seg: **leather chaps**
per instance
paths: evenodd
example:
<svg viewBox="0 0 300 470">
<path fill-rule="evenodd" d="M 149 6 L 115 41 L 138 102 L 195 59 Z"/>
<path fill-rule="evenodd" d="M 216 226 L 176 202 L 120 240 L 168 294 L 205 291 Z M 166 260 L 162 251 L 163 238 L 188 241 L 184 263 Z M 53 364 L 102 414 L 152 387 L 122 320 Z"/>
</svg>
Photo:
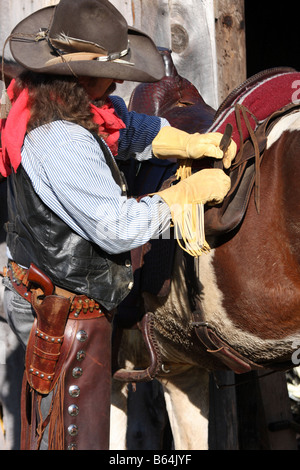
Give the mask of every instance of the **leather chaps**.
<svg viewBox="0 0 300 470">
<path fill-rule="evenodd" d="M 25 299 L 31 303 L 36 315 L 29 337 L 27 347 L 21 401 L 21 450 L 109 450 L 110 405 L 111 401 L 111 340 L 113 312 L 108 312 L 92 299 L 66 291 L 53 285 L 48 277 L 32 264 L 27 271 L 11 261 L 5 274 L 10 280 L 16 291 Z"/>
<path fill-rule="evenodd" d="M 46 397 L 30 387 L 25 373 L 23 382 L 22 401 L 22 427 L 21 450 L 40 450 L 41 442 L 46 440 L 47 450 L 109 450 L 109 433 L 111 386 L 111 323 L 104 314 L 95 318 L 85 319 L 68 319 L 64 333 L 64 338 L 60 353 L 63 364 L 60 370 L 59 377 L 52 391 Z M 43 415 L 43 401 L 47 401 L 49 410 Z"/>
</svg>

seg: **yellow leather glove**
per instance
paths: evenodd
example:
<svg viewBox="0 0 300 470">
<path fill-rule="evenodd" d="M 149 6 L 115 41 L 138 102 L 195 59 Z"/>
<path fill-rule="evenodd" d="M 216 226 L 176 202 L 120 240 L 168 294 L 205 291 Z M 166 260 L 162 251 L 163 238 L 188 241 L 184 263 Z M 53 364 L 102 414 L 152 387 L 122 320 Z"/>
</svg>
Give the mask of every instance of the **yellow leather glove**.
<svg viewBox="0 0 300 470">
<path fill-rule="evenodd" d="M 236 143 L 232 140 L 225 154 L 223 152 L 219 147 L 223 134 L 219 133 L 211 133 L 201 134 L 199 133 L 189 134 L 176 128 L 167 126 L 162 128 L 152 142 L 152 150 L 155 157 L 162 159 L 166 159 L 174 157 L 180 159 L 197 159 L 205 157 L 212 157 L 218 159 L 223 159 L 223 164 L 226 169 L 230 167 L 232 162 L 235 157 L 237 149 Z"/>
<path fill-rule="evenodd" d="M 204 212 L 204 204 L 209 203 L 217 204 L 222 202 L 229 190 L 231 185 L 230 177 L 225 174 L 223 170 L 219 169 L 204 169 L 183 180 L 167 189 L 158 192 L 157 194 L 166 202 L 170 209 L 175 231 L 175 235 L 180 246 L 191 255 L 197 257 L 210 249 L 205 239 Z"/>
<path fill-rule="evenodd" d="M 156 193 L 166 202 L 172 211 L 172 206 L 197 203 L 205 204 L 209 202 L 216 204 L 221 203 L 230 189 L 231 183 L 230 177 L 226 175 L 224 171 L 220 169 L 203 169 L 174 185 L 162 191 Z"/>
</svg>

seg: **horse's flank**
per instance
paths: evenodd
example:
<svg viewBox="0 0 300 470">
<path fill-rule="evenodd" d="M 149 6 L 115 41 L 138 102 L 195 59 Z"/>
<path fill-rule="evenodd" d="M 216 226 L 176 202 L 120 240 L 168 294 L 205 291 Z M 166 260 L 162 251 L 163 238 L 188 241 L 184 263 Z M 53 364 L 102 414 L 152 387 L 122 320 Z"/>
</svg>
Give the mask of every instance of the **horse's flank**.
<svg viewBox="0 0 300 470">
<path fill-rule="evenodd" d="M 258 215 L 252 198 L 245 218 L 238 230 L 214 250 L 207 259 L 200 258 L 200 274 L 204 286 L 208 291 L 208 277 L 213 278 L 213 282 L 209 283 L 209 293 L 203 296 L 203 303 L 206 317 L 227 341 L 240 352 L 252 360 L 262 362 L 266 361 L 287 359 L 295 348 L 292 343 L 300 340 L 300 283 L 299 258 L 300 254 L 299 235 L 299 183 L 300 169 L 299 160 L 300 138 L 300 112 L 283 119 L 274 127 L 269 136 L 261 171 L 261 211 Z M 210 298 L 214 299 L 213 308 L 211 304 Z"/>
</svg>

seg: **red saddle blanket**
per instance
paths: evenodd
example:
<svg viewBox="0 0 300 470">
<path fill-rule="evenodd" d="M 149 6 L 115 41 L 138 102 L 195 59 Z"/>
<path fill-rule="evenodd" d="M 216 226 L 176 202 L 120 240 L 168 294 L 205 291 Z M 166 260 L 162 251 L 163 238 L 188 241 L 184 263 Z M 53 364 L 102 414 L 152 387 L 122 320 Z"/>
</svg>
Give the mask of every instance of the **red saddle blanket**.
<svg viewBox="0 0 300 470">
<path fill-rule="evenodd" d="M 236 105 L 239 104 L 246 108 L 255 116 L 258 121 L 262 122 L 275 112 L 291 103 L 300 102 L 300 72 L 293 71 L 281 72 L 276 73 L 276 69 L 264 72 L 261 76 L 261 79 L 253 77 L 242 86 L 233 91 L 218 110 L 212 126 L 206 132 L 217 132 L 224 133 L 226 124 L 231 124 L 233 128 L 232 138 L 236 143 L 239 150 L 240 142 L 240 137 L 237 124 L 236 115 Z M 249 133 L 244 122 L 242 122 L 242 136 L 244 142 L 249 137 Z M 249 113 L 248 117 L 252 127 L 254 130 L 257 124 Z"/>
</svg>

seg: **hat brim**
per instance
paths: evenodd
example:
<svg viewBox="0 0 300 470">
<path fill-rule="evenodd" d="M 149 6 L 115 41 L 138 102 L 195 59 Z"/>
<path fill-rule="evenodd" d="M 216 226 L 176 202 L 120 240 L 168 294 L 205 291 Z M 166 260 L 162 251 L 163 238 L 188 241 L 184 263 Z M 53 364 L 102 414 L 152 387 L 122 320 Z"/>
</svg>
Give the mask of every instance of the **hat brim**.
<svg viewBox="0 0 300 470">
<path fill-rule="evenodd" d="M 96 60 L 83 60 L 77 61 L 73 60 L 68 63 L 63 62 L 50 65 L 46 64 L 54 57 L 53 52 L 46 39 L 36 41 L 35 37 L 41 29 L 49 29 L 54 12 L 55 6 L 50 6 L 37 11 L 20 22 L 14 29 L 11 34 L 10 45 L 11 52 L 15 60 L 21 65 L 27 69 L 40 73 L 63 75 L 69 75 L 99 77 L 111 78 L 121 80 L 141 82 L 152 82 L 160 80 L 165 74 L 165 69 L 163 60 L 151 38 L 140 31 L 133 28 L 128 28 L 128 38 L 130 42 L 130 52 L 121 59 L 133 65 L 114 61 L 100 62 Z"/>
</svg>

